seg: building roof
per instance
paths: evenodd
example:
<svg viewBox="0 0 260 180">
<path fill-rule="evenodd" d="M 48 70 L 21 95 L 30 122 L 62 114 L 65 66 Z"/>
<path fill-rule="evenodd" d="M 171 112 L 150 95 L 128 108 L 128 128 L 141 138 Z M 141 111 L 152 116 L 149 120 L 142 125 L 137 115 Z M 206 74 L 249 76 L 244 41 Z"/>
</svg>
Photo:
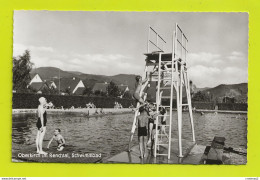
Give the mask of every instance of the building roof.
<svg viewBox="0 0 260 180">
<path fill-rule="evenodd" d="M 80 81 L 80 79 L 76 77 L 72 77 L 74 78 L 61 78 L 60 80 L 58 79 L 54 80 L 55 83 L 58 89 L 60 88 L 60 91 L 65 91 L 66 89 L 70 89 L 71 93 L 72 92 Z M 60 82 L 60 86 L 59 88 L 59 84 Z"/>
<path fill-rule="evenodd" d="M 95 83 L 95 84 L 92 90 L 94 92 L 98 90 L 104 92 L 108 91 L 107 90 L 107 86 L 108 88 L 109 83 Z"/>
<path fill-rule="evenodd" d="M 77 90 L 73 93 L 76 95 L 83 95 L 83 93 L 85 89 L 84 87 L 81 87 L 77 88 Z"/>
<path fill-rule="evenodd" d="M 107 86 L 108 88 L 109 83 L 95 83 L 95 84 L 92 90 L 94 92 L 98 90 L 104 92 L 108 91 L 107 90 Z M 129 90 L 128 86 L 123 84 L 119 84 L 121 85 L 117 85 L 117 86 L 121 92 L 124 92 L 128 89 Z"/>
<path fill-rule="evenodd" d="M 35 90 L 38 91 L 42 89 L 43 87 L 47 87 L 47 85 L 43 82 L 35 82 L 31 83 L 30 87 Z"/>
<path fill-rule="evenodd" d="M 56 82 L 52 81 L 54 80 L 47 80 L 45 81 L 49 88 L 50 86 L 51 88 L 51 84 Z M 56 84 L 55 83 L 55 85 L 56 85 Z"/>
<path fill-rule="evenodd" d="M 42 81 L 43 81 L 43 78 L 37 73 L 30 73 L 30 78 L 33 79 L 37 74 L 39 76 Z"/>
<path fill-rule="evenodd" d="M 122 85 L 118 85 L 118 89 L 119 88 L 121 92 L 125 92 L 127 89 L 129 92 L 129 89 L 127 85 L 121 84 Z"/>
</svg>

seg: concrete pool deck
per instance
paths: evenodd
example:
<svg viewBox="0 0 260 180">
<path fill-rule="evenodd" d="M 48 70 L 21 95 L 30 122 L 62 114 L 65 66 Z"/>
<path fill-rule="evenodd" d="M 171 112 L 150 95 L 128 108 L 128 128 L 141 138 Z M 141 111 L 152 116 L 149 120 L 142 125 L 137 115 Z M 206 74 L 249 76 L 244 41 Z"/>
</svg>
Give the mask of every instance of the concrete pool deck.
<svg viewBox="0 0 260 180">
<path fill-rule="evenodd" d="M 101 163 L 106 163 L 139 164 L 188 164 L 195 165 L 204 164 L 204 161 L 206 158 L 205 152 L 206 146 L 202 145 L 199 145 L 193 142 L 183 139 L 182 141 L 183 153 L 184 157 L 179 159 L 178 154 L 178 140 L 176 139 L 172 139 L 171 148 L 171 158 L 169 159 L 165 156 L 160 156 L 154 157 L 150 149 L 148 151 L 148 156 L 143 159 L 140 159 L 139 156 L 140 156 L 139 145 L 136 145 L 132 147 L 130 152 L 126 151 L 121 152 L 113 156 L 106 159 L 102 159 Z M 231 153 L 224 151 L 222 156 L 222 160 L 223 164 L 229 165 L 233 164 L 237 165 L 241 164 L 242 165 L 247 163 L 246 156 Z M 163 147 L 160 147 L 160 153 L 166 153 L 167 149 Z"/>
<path fill-rule="evenodd" d="M 124 151 L 107 159 L 102 161 L 102 162 L 107 163 L 118 163 L 145 164 L 200 164 L 200 161 L 202 156 L 204 152 L 205 146 L 203 147 L 197 145 L 193 142 L 186 140 L 182 140 L 183 146 L 183 153 L 184 157 L 179 159 L 178 154 L 178 140 L 176 139 L 172 139 L 171 146 L 171 158 L 169 159 L 165 156 L 160 156 L 154 157 L 150 149 L 148 149 L 148 155 L 144 159 L 140 159 L 139 156 L 140 156 L 139 145 L 134 146 L 132 147 L 130 152 Z M 160 148 L 159 152 L 163 154 L 167 153 L 167 148 L 165 147 L 160 146 Z"/>
</svg>

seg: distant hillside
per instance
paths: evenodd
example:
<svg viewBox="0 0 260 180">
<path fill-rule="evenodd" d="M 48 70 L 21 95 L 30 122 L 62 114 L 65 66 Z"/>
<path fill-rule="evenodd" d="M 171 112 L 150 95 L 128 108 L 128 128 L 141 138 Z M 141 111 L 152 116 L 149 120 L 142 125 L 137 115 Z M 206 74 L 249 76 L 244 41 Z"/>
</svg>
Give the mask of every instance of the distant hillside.
<svg viewBox="0 0 260 180">
<path fill-rule="evenodd" d="M 211 88 L 208 87 L 202 88 L 197 88 L 196 86 L 195 91 L 196 92 L 200 91 L 204 91 Z"/>
<path fill-rule="evenodd" d="M 55 79 L 59 78 L 59 72 L 61 78 L 64 77 L 77 77 L 83 80 L 83 83 L 87 86 L 92 88 L 96 82 L 108 82 L 113 81 L 117 84 L 128 84 L 130 90 L 133 91 L 135 82 L 135 75 L 131 75 L 123 74 L 112 76 L 98 75 L 90 74 L 86 74 L 76 71 L 64 71 L 54 67 L 39 67 L 41 68 L 34 69 L 31 71 L 31 75 L 33 75 L 37 73 L 44 79 L 48 80 Z"/>
<path fill-rule="evenodd" d="M 112 76 L 98 75 L 90 74 L 86 74 L 76 71 L 64 71 L 54 67 L 42 67 L 32 70 L 31 74 L 34 75 L 33 74 L 37 73 L 44 79 L 49 79 L 47 80 L 59 78 L 59 71 L 60 73 L 60 77 L 77 77 L 83 80 L 83 83 L 88 87 L 93 88 L 94 84 L 98 82 L 108 82 L 113 81 L 117 84 L 127 84 L 129 88 L 131 93 L 133 92 L 135 84 L 135 76 L 137 75 L 131 74 L 121 74 Z M 223 84 L 212 88 L 204 87 L 206 88 L 195 88 L 195 92 L 201 91 L 204 92 L 209 92 L 213 94 L 214 98 L 217 98 L 225 96 L 232 96 L 239 100 L 246 100 L 247 98 L 247 94 L 248 90 L 247 83 L 242 83 L 240 84 L 233 84 L 227 85 Z M 156 96 L 155 91 L 156 93 L 156 86 L 154 82 L 152 82 L 150 87 L 148 91 L 148 95 L 149 99 L 153 99 L 154 100 Z M 166 96 L 170 92 L 165 92 Z"/>
<path fill-rule="evenodd" d="M 41 68 L 33 69 L 31 72 L 31 74 L 36 74 L 36 73 L 40 75 L 43 79 L 52 79 L 59 78 L 59 73 L 60 75 L 60 77 L 72 77 L 76 75 L 72 73 L 67 71 L 60 70 L 59 68 L 51 67 L 39 67 Z"/>
<path fill-rule="evenodd" d="M 80 75 L 84 73 L 81 72 L 75 71 L 66 71 L 73 74 L 75 74 Z"/>
<path fill-rule="evenodd" d="M 209 88 L 205 90 L 202 91 L 205 92 L 209 92 L 215 96 L 213 97 L 221 97 L 225 96 L 234 97 L 239 101 L 245 101 L 247 98 L 248 88 L 248 84 L 246 83 L 241 83 L 239 84 L 232 84 L 230 85 L 222 84 L 213 88 Z"/>
</svg>

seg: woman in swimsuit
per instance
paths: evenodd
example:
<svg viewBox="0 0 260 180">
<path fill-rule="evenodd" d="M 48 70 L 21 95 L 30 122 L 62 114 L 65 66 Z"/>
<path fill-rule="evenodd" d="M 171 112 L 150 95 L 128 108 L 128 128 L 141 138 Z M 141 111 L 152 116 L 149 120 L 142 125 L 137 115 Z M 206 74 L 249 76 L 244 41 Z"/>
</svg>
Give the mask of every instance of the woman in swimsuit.
<svg viewBox="0 0 260 180">
<path fill-rule="evenodd" d="M 37 129 L 36 145 L 37 149 L 37 153 L 42 154 L 48 154 L 42 150 L 42 145 L 44 136 L 46 131 L 47 115 L 46 111 L 46 107 L 45 107 L 47 103 L 45 98 L 43 97 L 39 98 L 39 100 L 40 103 L 38 107 L 38 119 L 36 124 L 38 131 Z"/>
</svg>

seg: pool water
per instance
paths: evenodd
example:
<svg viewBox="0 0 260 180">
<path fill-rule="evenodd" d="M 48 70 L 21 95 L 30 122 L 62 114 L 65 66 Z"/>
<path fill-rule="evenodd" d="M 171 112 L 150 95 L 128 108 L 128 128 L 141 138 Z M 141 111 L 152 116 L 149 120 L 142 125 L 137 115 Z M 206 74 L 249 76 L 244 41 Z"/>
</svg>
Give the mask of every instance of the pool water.
<svg viewBox="0 0 260 180">
<path fill-rule="evenodd" d="M 109 157 L 127 149 L 128 142 L 134 114 L 107 115 L 100 117 L 93 117 L 89 118 L 84 115 L 79 113 L 65 114 L 60 113 L 58 114 L 48 114 L 47 130 L 45 136 L 43 146 L 46 151 L 46 147 L 53 134 L 55 128 L 60 128 L 63 136 L 66 142 L 66 149 L 72 152 L 97 153 L 101 153 L 103 158 Z M 205 145 L 209 145 L 215 136 L 224 136 L 226 139 L 225 145 L 235 148 L 247 149 L 247 115 L 231 114 L 225 114 L 221 113 L 217 114 L 211 113 L 206 113 L 202 115 L 199 113 L 193 113 L 194 120 L 195 132 L 197 144 Z M 12 145 L 13 155 L 18 152 L 23 148 L 28 148 L 32 151 L 36 151 L 35 143 L 35 139 L 37 131 L 36 124 L 37 117 L 36 114 L 13 114 L 12 141 Z M 191 139 L 191 132 L 190 128 L 189 115 L 185 112 L 183 115 L 183 139 Z M 173 138 L 177 138 L 177 115 L 175 110 L 173 113 L 172 136 Z M 132 143 L 137 145 L 137 137 L 136 132 Z M 51 145 L 53 149 L 56 145 L 54 141 Z"/>
</svg>

